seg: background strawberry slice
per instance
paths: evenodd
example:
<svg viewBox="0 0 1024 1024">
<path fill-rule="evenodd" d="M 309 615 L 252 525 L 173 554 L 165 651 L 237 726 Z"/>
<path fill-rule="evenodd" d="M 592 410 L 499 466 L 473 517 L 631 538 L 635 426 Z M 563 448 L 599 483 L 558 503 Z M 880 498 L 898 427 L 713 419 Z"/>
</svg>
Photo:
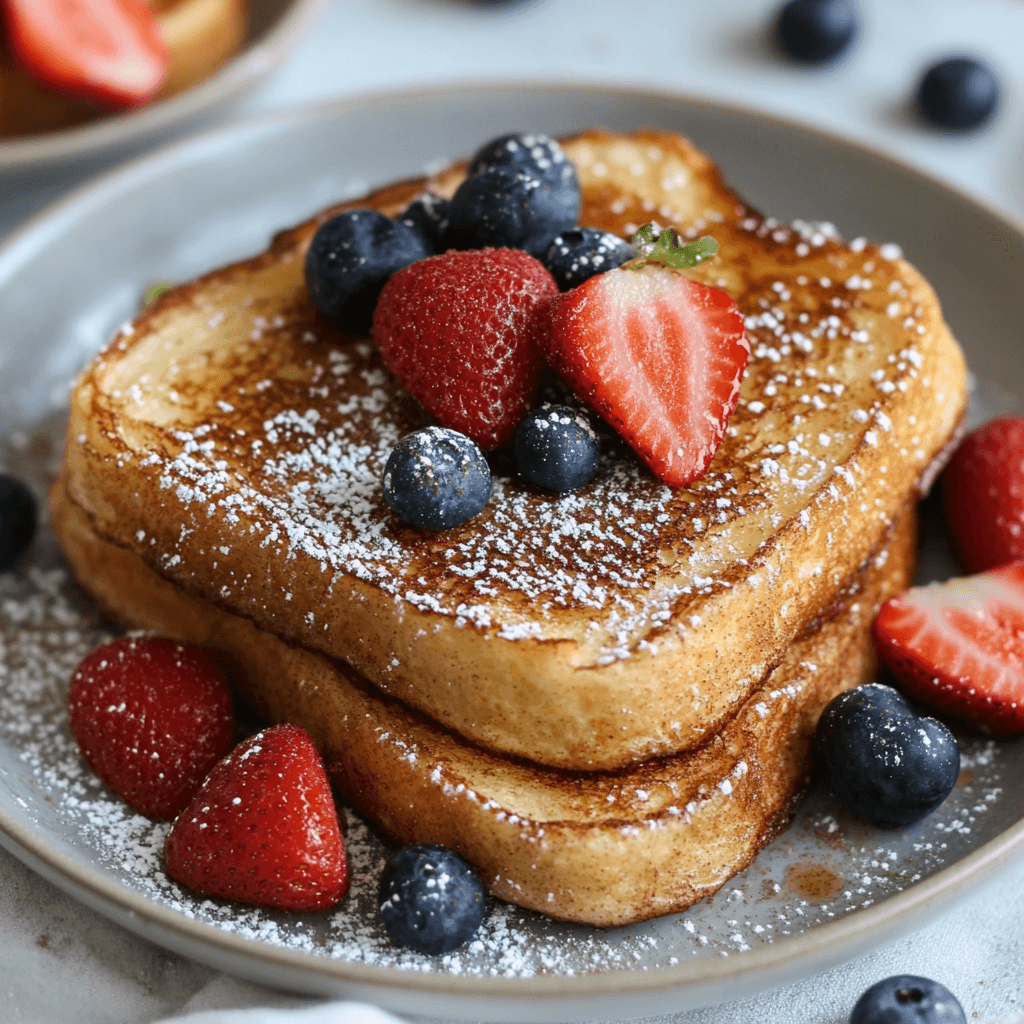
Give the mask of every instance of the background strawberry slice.
<svg viewBox="0 0 1024 1024">
<path fill-rule="evenodd" d="M 173 824 L 164 848 L 168 876 L 198 893 L 272 908 L 296 911 L 328 908 L 341 899 L 348 887 L 347 863 L 334 801 L 323 763 L 308 733 L 295 725 L 282 725 L 269 728 L 239 745 L 213 768 L 195 797 Z"/>
<path fill-rule="evenodd" d="M 1016 559 L 1024 559 L 1024 417 L 1005 417 L 988 422 L 964 438 L 954 454 L 942 478 L 942 499 L 944 514 L 954 547 L 965 570 L 971 573 L 983 571 Z"/>
<path fill-rule="evenodd" d="M 21 67 L 39 82 L 65 94 L 117 107 L 130 107 L 152 100 L 167 74 L 168 59 L 155 12 L 144 0 L 2 0 L 11 48 Z"/>
<path fill-rule="evenodd" d="M 991 571 L 911 589 L 885 603 L 875 619 L 873 631 L 879 654 L 909 694 L 994 736 L 1006 737 L 1024 734 L 1024 562 L 1014 562 Z"/>
<path fill-rule="evenodd" d="M 727 292 L 692 281 L 670 266 L 634 262 L 592 278 L 562 296 L 553 310 L 547 348 L 548 360 L 576 392 L 613 426 L 643 459 L 660 480 L 679 487 L 703 475 L 721 441 L 740 394 L 740 384 L 750 353 L 742 316 Z"/>
</svg>

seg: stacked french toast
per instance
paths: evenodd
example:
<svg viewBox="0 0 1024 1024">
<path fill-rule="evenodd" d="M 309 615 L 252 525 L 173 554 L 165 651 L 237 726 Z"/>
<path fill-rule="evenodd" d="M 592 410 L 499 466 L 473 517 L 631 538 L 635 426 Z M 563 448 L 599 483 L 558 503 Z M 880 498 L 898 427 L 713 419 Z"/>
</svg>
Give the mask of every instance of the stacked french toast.
<svg viewBox="0 0 1024 1024">
<path fill-rule="evenodd" d="M 494 453 L 492 498 L 478 517 L 435 533 L 398 521 L 381 496 L 384 465 L 399 439 L 432 421 L 389 372 L 373 340 L 346 336 L 317 313 L 302 277 L 305 252 L 317 228 L 342 206 L 276 237 L 266 253 L 170 290 L 120 333 L 80 376 L 72 395 L 64 469 L 52 492 L 51 513 L 68 560 L 82 583 L 118 622 L 228 652 L 239 689 L 263 717 L 302 725 L 313 736 L 341 797 L 399 843 L 438 842 L 466 856 L 494 895 L 562 919 L 612 926 L 680 910 L 716 890 L 784 826 L 808 778 L 814 723 L 833 695 L 873 678 L 872 617 L 914 574 L 916 500 L 933 477 L 964 411 L 967 371 L 930 287 L 893 247 L 841 242 L 828 225 L 776 223 L 753 211 L 726 185 L 712 161 L 679 136 L 648 129 L 628 135 L 592 130 L 562 142 L 582 188 L 580 223 L 627 237 L 652 218 L 687 237 L 712 236 L 720 254 L 689 269 L 689 278 L 727 291 L 742 315 L 751 351 L 735 410 L 706 472 L 685 486 L 668 486 L 609 431 L 596 476 L 580 490 L 554 496 L 524 482 Z M 433 177 L 385 187 L 357 204 L 394 216 L 425 191 L 450 197 L 466 174 L 458 163 Z"/>
</svg>

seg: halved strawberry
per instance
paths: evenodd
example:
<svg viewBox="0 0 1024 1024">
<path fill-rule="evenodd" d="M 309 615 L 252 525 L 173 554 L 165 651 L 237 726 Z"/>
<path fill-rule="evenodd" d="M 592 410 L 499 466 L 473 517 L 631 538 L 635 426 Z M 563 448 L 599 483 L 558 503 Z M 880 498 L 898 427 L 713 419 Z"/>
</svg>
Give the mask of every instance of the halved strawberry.
<svg viewBox="0 0 1024 1024">
<path fill-rule="evenodd" d="M 913 588 L 888 601 L 879 611 L 872 630 L 879 653 L 907 692 L 940 711 L 959 718 L 993 736 L 1004 737 L 1024 734 L 1024 562 L 1014 562 L 984 573 Z"/>
<path fill-rule="evenodd" d="M 152 100 L 167 74 L 168 58 L 154 10 L 145 0 L 1 0 L 12 51 L 22 68 L 39 82 L 68 95 L 117 107 L 130 107 Z"/>
<path fill-rule="evenodd" d="M 966 572 L 978 572 L 1024 557 L 1024 417 L 1005 417 L 988 422 L 965 437 L 953 455 L 942 479 L 942 499 L 944 513 L 954 547 Z"/>
<path fill-rule="evenodd" d="M 679 247 L 674 240 L 659 239 L 660 252 L 650 245 L 642 257 L 592 278 L 561 296 L 554 308 L 545 352 L 551 364 L 581 398 L 589 403 L 633 447 L 658 478 L 673 486 L 684 485 L 703 475 L 715 454 L 739 397 L 741 380 L 750 354 L 743 318 L 730 296 L 722 290 L 689 280 L 677 267 L 691 265 L 718 249 L 709 238 L 685 247 Z"/>
</svg>

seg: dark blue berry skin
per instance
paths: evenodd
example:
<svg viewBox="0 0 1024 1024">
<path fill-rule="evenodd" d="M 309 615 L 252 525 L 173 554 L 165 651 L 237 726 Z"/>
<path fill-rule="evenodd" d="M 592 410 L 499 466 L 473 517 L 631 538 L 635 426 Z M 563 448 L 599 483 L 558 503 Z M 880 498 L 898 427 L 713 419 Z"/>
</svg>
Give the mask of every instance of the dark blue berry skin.
<svg viewBox="0 0 1024 1024">
<path fill-rule="evenodd" d="M 543 256 L 542 262 L 552 275 L 561 291 L 567 291 L 595 275 L 614 268 L 636 256 L 628 243 L 611 233 L 584 227 L 566 231 L 556 237 Z"/>
<path fill-rule="evenodd" d="M 855 4 L 850 0 L 792 0 L 780 9 L 776 25 L 777 41 L 782 51 L 793 60 L 808 64 L 825 63 L 839 56 L 854 41 L 859 29 L 859 20 Z"/>
<path fill-rule="evenodd" d="M 0 572 L 10 571 L 28 549 L 36 531 L 37 511 L 35 499 L 22 482 L 8 474 L 0 474 Z"/>
<path fill-rule="evenodd" d="M 937 127 L 953 130 L 970 130 L 980 127 L 995 113 L 999 97 L 999 86 L 994 74 L 985 64 L 967 57 L 956 57 L 941 61 L 927 70 L 921 81 L 917 96 L 919 110 L 924 118 Z"/>
<path fill-rule="evenodd" d="M 598 439 L 585 414 L 569 406 L 561 405 L 545 405 L 529 414 L 518 427 L 514 440 L 514 452 L 520 475 L 529 482 L 548 490 L 560 493 L 576 490 L 590 481 L 596 471 L 600 455 Z"/>
<path fill-rule="evenodd" d="M 957 781 L 960 769 L 960 754 L 955 738 L 946 726 L 934 719 L 918 715 L 897 691 L 879 684 L 870 684 L 840 693 L 826 708 L 819 721 L 815 737 L 815 759 L 830 790 L 846 808 L 865 821 L 883 828 L 896 828 L 912 824 L 932 812 L 945 799 Z"/>
<path fill-rule="evenodd" d="M 450 203 L 446 198 L 425 192 L 410 203 L 398 218 L 401 222 L 419 232 L 430 244 L 436 253 L 443 251 L 443 238 L 448 224 Z"/>
<path fill-rule="evenodd" d="M 450 529 L 471 519 L 486 507 L 491 491 L 491 472 L 483 452 L 472 440 L 457 431 L 439 427 L 429 427 L 414 432 L 401 439 L 392 451 L 385 466 L 383 485 L 385 500 L 398 518 L 412 525 L 433 531 Z"/>
<path fill-rule="evenodd" d="M 966 1024 L 965 1013 L 955 996 L 943 985 L 924 977 L 905 975 L 898 975 L 884 979 L 865 991 L 854 1007 L 848 1024 Z"/>
<path fill-rule="evenodd" d="M 486 891 L 472 867 L 459 855 L 440 845 L 417 844 L 400 850 L 384 868 L 379 887 L 380 912 L 387 932 L 396 945 L 432 955 L 450 952 L 471 939 L 482 922 L 487 910 Z"/>
<path fill-rule="evenodd" d="M 557 141 L 543 134 L 509 134 L 493 140 L 481 148 L 475 155 L 470 163 L 467 173 L 471 176 L 484 170 L 500 168 L 542 180 L 556 188 L 569 187 L 579 193 L 578 174 Z"/>
<path fill-rule="evenodd" d="M 337 215 L 320 226 L 310 243 L 305 262 L 305 276 L 308 289 L 316 308 L 341 329 L 357 334 L 368 334 L 379 293 L 392 274 L 413 262 L 435 254 L 435 249 L 421 233 L 374 210 L 350 210 Z"/>
<path fill-rule="evenodd" d="M 445 246 L 454 249 L 509 248 L 522 249 L 539 259 L 557 235 L 572 228 L 579 214 L 580 198 L 578 182 L 554 185 L 550 181 L 508 168 L 490 168 L 469 176 L 457 189 L 451 201 Z"/>
</svg>

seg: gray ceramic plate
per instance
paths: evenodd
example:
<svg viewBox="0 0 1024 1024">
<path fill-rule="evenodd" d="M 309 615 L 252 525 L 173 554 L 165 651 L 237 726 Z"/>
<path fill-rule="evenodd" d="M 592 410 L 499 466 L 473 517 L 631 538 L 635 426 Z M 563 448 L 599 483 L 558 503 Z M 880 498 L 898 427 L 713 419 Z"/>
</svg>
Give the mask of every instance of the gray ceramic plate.
<svg viewBox="0 0 1024 1024">
<path fill-rule="evenodd" d="M 110 151 L 122 150 L 168 132 L 191 121 L 251 89 L 268 76 L 291 51 L 311 22 L 323 0 L 250 0 L 246 43 L 243 50 L 215 76 L 184 93 L 134 112 L 113 116 L 72 129 L 0 142 L 0 171 L 15 171 L 47 165 L 56 165 Z"/>
<path fill-rule="evenodd" d="M 964 738 L 965 772 L 949 801 L 926 821 L 902 832 L 884 833 L 853 823 L 824 793 L 812 793 L 792 827 L 717 895 L 680 915 L 610 932 L 564 925 L 504 906 L 494 908 L 477 941 L 450 957 L 433 959 L 391 949 L 375 921 L 373 892 L 383 851 L 370 833 L 352 821 L 349 842 L 355 870 L 353 893 L 335 913 L 287 917 L 192 898 L 162 876 L 159 853 L 165 829 L 134 818 L 85 771 L 67 734 L 62 699 L 72 665 L 105 630 L 97 613 L 67 580 L 45 530 L 25 568 L 0 580 L 4 651 L 0 674 L 0 841 L 44 876 L 133 931 L 193 958 L 264 983 L 310 992 L 362 997 L 399 1011 L 455 1018 L 519 1021 L 586 1020 L 649 1016 L 741 997 L 822 971 L 918 926 L 990 876 L 1024 845 L 1024 790 L 1003 783 L 1024 774 L 1024 746 Z M 3 324 L 1 427 L 10 437 L 2 458 L 41 490 L 59 455 L 60 411 L 71 374 L 134 310 L 151 283 L 178 280 L 263 248 L 273 230 L 298 221 L 327 203 L 470 151 L 495 134 L 522 127 L 564 134 L 595 123 L 621 129 L 650 124 L 686 132 L 721 162 L 729 179 L 757 205 L 779 217 L 832 220 L 846 236 L 898 242 L 934 283 L 976 376 L 974 419 L 1024 407 L 1023 237 L 1018 230 L 948 188 L 864 150 L 777 120 L 689 100 L 645 93 L 564 88 L 483 87 L 390 96 L 314 108 L 241 125 L 160 152 L 88 186 L 27 225 L 0 250 L 0 318 Z M 923 575 L 946 576 L 953 570 L 938 523 L 929 523 Z"/>
</svg>

